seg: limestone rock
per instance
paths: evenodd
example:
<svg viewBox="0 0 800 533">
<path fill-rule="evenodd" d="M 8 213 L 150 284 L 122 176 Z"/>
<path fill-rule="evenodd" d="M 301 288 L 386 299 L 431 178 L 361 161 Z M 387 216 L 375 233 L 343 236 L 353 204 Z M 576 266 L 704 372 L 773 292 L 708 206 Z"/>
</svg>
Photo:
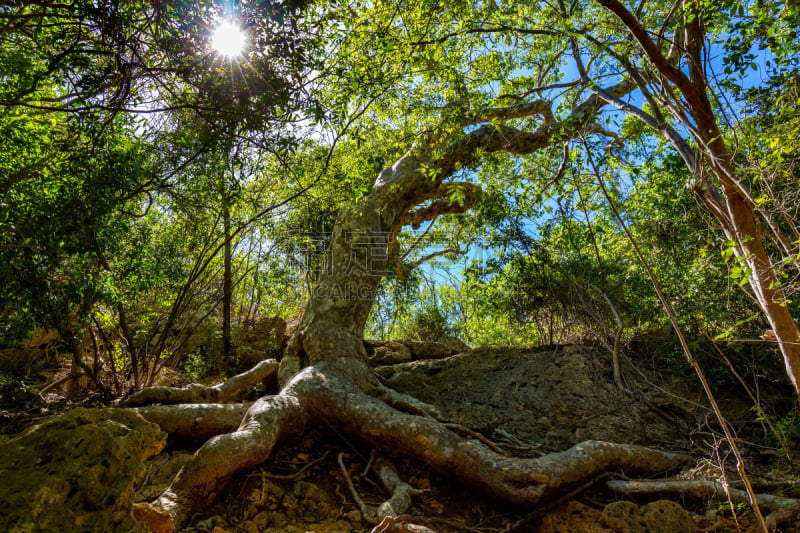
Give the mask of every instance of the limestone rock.
<svg viewBox="0 0 800 533">
<path fill-rule="evenodd" d="M 571 500 L 547 513 L 542 519 L 538 531 L 542 533 L 613 533 L 613 530 L 603 526 L 601 522 L 603 517 L 602 511 L 594 509 L 574 500 Z"/>
<path fill-rule="evenodd" d="M 438 342 L 420 341 L 406 341 L 405 343 L 411 351 L 414 360 L 433 359 L 441 359 L 452 356 L 455 351 L 451 347 L 446 344 Z"/>
<path fill-rule="evenodd" d="M 8 371 L 29 374 L 37 372 L 53 365 L 57 359 L 57 352 L 55 348 L 60 338 L 58 331 L 51 329 L 37 328 L 16 346 L 7 346 L 2 343 L 4 339 L 0 338 L 0 371 Z"/>
<path fill-rule="evenodd" d="M 439 342 L 445 345 L 452 349 L 455 354 L 467 352 L 472 348 L 468 345 L 457 337 L 453 336 L 445 336 Z"/>
<path fill-rule="evenodd" d="M 239 365 L 236 367 L 237 371 L 244 371 L 253 367 L 262 361 L 272 358 L 276 358 L 277 354 L 273 351 L 269 352 L 258 350 L 248 349 L 246 348 L 237 350 L 237 354 L 239 357 Z"/>
<path fill-rule="evenodd" d="M 65 414 L 45 420 L 3 443 L 0 447 L 0 504 L 4 512 L 0 515 L 0 530 L 12 533 L 24 533 L 38 531 L 103 532 L 146 531 L 144 525 L 133 521 L 131 513 L 136 484 L 145 474 L 144 459 L 158 453 L 165 444 L 166 434 L 134 412 L 123 409 L 89 409 L 77 408 Z"/>
<path fill-rule="evenodd" d="M 178 472 L 193 456 L 193 453 L 177 450 L 170 453 L 164 452 L 149 460 L 145 464 L 147 472 L 145 485 L 138 489 L 136 499 L 140 501 L 149 501 L 158 497 L 169 484 Z"/>
<path fill-rule="evenodd" d="M 411 351 L 403 342 L 391 341 L 365 340 L 364 342 L 368 357 L 371 363 L 378 365 L 389 365 L 408 362 L 412 360 L 412 355 Z"/>
<path fill-rule="evenodd" d="M 286 339 L 286 330 L 287 326 L 286 321 L 279 317 L 266 317 L 254 322 L 246 323 L 237 336 L 236 342 L 237 348 L 246 347 L 256 351 L 263 352 L 270 354 L 280 350 Z"/>
<path fill-rule="evenodd" d="M 257 321 L 246 322 L 237 334 L 235 341 L 236 350 L 239 357 L 238 370 L 244 370 L 250 368 L 261 361 L 271 358 L 279 359 L 281 351 L 287 339 L 286 335 L 287 323 L 281 318 L 276 316 L 263 318 Z"/>
<path fill-rule="evenodd" d="M 598 440 L 646 445 L 673 440 L 680 440 L 687 430 L 682 426 L 661 418 L 645 400 L 629 398 L 614 385 L 610 356 L 600 348 L 565 347 L 520 350 L 497 348 L 483 348 L 437 360 L 422 360 L 382 367 L 376 370 L 388 386 L 437 407 L 445 419 L 472 428 L 500 442 L 510 435 L 530 445 L 553 451 L 563 450 L 584 440 Z"/>
</svg>

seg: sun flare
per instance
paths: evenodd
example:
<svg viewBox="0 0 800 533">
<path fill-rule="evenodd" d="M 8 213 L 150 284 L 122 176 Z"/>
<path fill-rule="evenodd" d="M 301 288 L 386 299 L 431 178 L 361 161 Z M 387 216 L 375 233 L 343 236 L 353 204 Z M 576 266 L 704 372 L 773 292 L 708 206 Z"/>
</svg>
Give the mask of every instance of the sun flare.
<svg viewBox="0 0 800 533">
<path fill-rule="evenodd" d="M 219 24 L 212 34 L 212 47 L 219 53 L 230 58 L 237 56 L 243 51 L 246 41 L 246 37 L 244 31 L 234 22 L 230 21 L 226 21 Z"/>
</svg>

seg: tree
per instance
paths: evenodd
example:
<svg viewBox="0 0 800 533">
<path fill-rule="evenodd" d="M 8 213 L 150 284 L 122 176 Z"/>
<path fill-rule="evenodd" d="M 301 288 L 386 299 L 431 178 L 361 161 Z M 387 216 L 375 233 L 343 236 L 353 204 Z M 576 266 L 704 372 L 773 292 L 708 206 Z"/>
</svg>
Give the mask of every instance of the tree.
<svg viewBox="0 0 800 533">
<path fill-rule="evenodd" d="M 215 496 L 230 473 L 264 461 L 278 442 L 302 433 L 306 425 L 320 418 L 332 427 L 359 436 L 382 451 L 399 450 L 423 460 L 434 470 L 458 474 L 462 479 L 514 502 L 532 504 L 561 494 L 603 469 L 618 467 L 640 470 L 660 470 L 674 464 L 676 456 L 632 446 L 587 442 L 563 453 L 532 460 L 506 458 L 475 442 L 461 439 L 436 420 L 435 409 L 381 385 L 366 365 L 363 332 L 398 233 L 407 225 L 418 225 L 444 214 L 465 212 L 479 200 L 479 187 L 467 181 L 451 181 L 456 172 L 477 164 L 484 154 L 500 152 L 517 156 L 531 154 L 598 129 L 591 122 L 606 103 L 598 96 L 591 93 L 556 119 L 549 101 L 537 98 L 501 106 L 476 105 L 452 100 L 431 117 L 405 154 L 378 173 L 371 191 L 342 209 L 330 237 L 325 268 L 319 274 L 301 320 L 276 371 L 282 388 L 277 395 L 259 399 L 250 409 L 235 432 L 213 438 L 203 446 L 165 492 L 151 504 L 140 505 L 135 513 L 158 531 L 169 531 L 183 524 L 197 508 Z M 445 33 L 439 43 L 448 43 L 447 29 L 425 20 L 414 20 L 412 25 L 394 24 L 399 32 L 433 31 Z M 378 29 L 400 11 L 384 12 L 382 3 L 353 23 L 362 24 L 369 18 Z M 368 44 L 398 55 L 400 48 L 389 36 Z M 364 44 L 356 28 L 344 28 L 357 34 L 353 42 L 341 45 L 343 57 Z M 626 79 L 608 90 L 620 96 L 630 91 L 631 84 Z M 360 65 L 351 71 L 368 78 L 374 72 Z M 132 398 L 131 403 L 165 397 L 154 394 Z M 421 6 L 409 10 L 412 16 L 425 12 Z M 457 75 L 454 84 L 464 81 Z M 430 47 L 418 45 L 426 53 Z M 179 419 L 179 408 L 172 414 Z"/>
<path fill-rule="evenodd" d="M 706 44 L 708 31 L 722 31 L 715 25 L 726 10 L 740 8 L 740 4 L 719 8 L 712 4 L 690 1 L 682 2 L 667 18 L 674 26 L 669 53 L 663 50 L 665 24 L 658 33 L 658 42 L 654 41 L 639 16 L 629 10 L 618 0 L 596 0 L 617 17 L 638 44 L 645 59 L 645 63 L 637 64 L 627 55 L 618 55 L 625 70 L 652 106 L 652 115 L 611 95 L 597 91 L 603 98 L 644 121 L 667 139 L 681 155 L 692 173 L 693 187 L 698 197 L 718 221 L 735 255 L 746 269 L 748 283 L 758 303 L 772 327 L 783 355 L 786 370 L 798 396 L 800 394 L 800 333 L 787 305 L 787 299 L 765 245 L 766 236 L 762 232 L 762 223 L 770 229 L 782 255 L 790 257 L 796 254 L 795 246 L 771 214 L 758 206 L 746 184 L 747 176 L 736 163 L 712 101 L 722 95 L 715 93 L 708 73 L 714 68 L 709 63 L 711 54 Z M 662 110 L 668 110 L 676 122 L 688 130 L 694 143 L 694 148 L 666 120 Z M 788 7 L 780 16 L 781 24 L 797 20 L 796 7 Z M 786 44 L 796 51 L 798 43 L 796 38 Z M 650 86 L 659 89 L 651 93 Z M 762 8 L 753 6 L 755 12 Z"/>
</svg>

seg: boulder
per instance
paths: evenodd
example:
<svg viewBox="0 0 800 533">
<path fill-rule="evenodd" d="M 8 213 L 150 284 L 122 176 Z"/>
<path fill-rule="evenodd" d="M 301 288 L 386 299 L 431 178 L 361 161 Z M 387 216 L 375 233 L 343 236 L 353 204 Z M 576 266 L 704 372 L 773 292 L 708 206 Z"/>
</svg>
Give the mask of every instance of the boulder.
<svg viewBox="0 0 800 533">
<path fill-rule="evenodd" d="M 441 342 L 421 341 L 405 341 L 405 343 L 411 351 L 414 360 L 435 359 L 441 359 L 449 357 L 455 353 L 455 350 L 446 344 Z"/>
<path fill-rule="evenodd" d="M 397 341 L 365 340 L 364 343 L 368 358 L 373 365 L 382 366 L 406 363 L 415 360 L 443 359 L 459 353 L 465 352 L 470 350 L 469 346 L 454 336 L 447 336 L 438 341 L 401 340 Z"/>
<path fill-rule="evenodd" d="M 286 321 L 279 317 L 268 317 L 246 323 L 244 325 L 237 336 L 236 343 L 237 348 L 249 348 L 255 351 L 268 353 L 270 357 L 274 357 L 276 353 L 280 351 L 286 339 L 286 330 L 287 326 Z"/>
<path fill-rule="evenodd" d="M 7 371 L 28 374 L 35 373 L 51 366 L 56 362 L 58 354 L 56 347 L 60 339 L 58 332 L 51 329 L 37 328 L 16 346 L 4 346 L 0 337 L 0 371 Z"/>
<path fill-rule="evenodd" d="M 471 428 L 497 440 L 502 440 L 509 434 L 528 444 L 550 451 L 562 450 L 585 440 L 597 440 L 654 446 L 663 441 L 678 441 L 685 436 L 688 426 L 666 419 L 653 409 L 649 398 L 639 397 L 632 399 L 619 390 L 614 383 L 610 357 L 607 351 L 594 347 L 565 346 L 528 349 L 481 348 L 439 360 L 427 359 L 378 368 L 377 372 L 390 387 L 437 407 L 445 419 Z M 678 403 L 673 408 L 677 419 L 686 418 L 687 424 L 694 419 L 687 410 L 685 414 Z"/>
<path fill-rule="evenodd" d="M 364 343 L 370 362 L 377 366 L 395 364 L 408 362 L 413 359 L 411 351 L 403 342 L 391 341 L 365 340 Z"/>
<path fill-rule="evenodd" d="M 252 367 L 261 361 L 272 358 L 280 359 L 282 349 L 287 339 L 286 334 L 287 322 L 278 316 L 262 318 L 256 321 L 247 321 L 239 331 L 235 341 L 236 351 L 239 358 L 238 370 L 244 370 Z"/>
<path fill-rule="evenodd" d="M 468 345 L 457 337 L 453 336 L 446 336 L 441 339 L 440 342 L 445 345 L 452 349 L 455 354 L 467 352 L 472 348 Z"/>
<path fill-rule="evenodd" d="M 145 474 L 144 459 L 159 453 L 165 444 L 167 435 L 158 427 L 132 411 L 123 409 L 91 409 L 77 408 L 62 415 L 47 419 L 0 443 L 0 505 L 4 511 L 0 515 L 0 530 L 12 533 L 24 533 L 38 531 L 105 532 L 146 531 L 145 526 L 134 521 L 131 515 L 136 486 Z"/>
</svg>

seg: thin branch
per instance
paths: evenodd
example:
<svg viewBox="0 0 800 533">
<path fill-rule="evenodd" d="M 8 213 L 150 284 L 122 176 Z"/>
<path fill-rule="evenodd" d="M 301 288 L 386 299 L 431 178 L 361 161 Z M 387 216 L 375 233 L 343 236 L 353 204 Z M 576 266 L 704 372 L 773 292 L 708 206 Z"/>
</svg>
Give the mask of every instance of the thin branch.
<svg viewBox="0 0 800 533">
<path fill-rule="evenodd" d="M 745 470 L 745 464 L 734 437 L 725 419 L 701 367 L 692 354 L 690 347 L 671 305 L 663 293 L 657 278 L 649 263 L 616 207 L 606 188 L 587 143 L 584 138 L 583 142 L 588 161 L 593 171 L 600 189 L 621 228 L 622 228 L 647 274 L 663 307 L 666 312 L 688 361 L 695 371 L 732 451 L 737 459 L 737 469 L 750 497 L 750 503 L 765 533 L 768 531 L 764 518 L 759 508 L 759 503 Z"/>
</svg>

